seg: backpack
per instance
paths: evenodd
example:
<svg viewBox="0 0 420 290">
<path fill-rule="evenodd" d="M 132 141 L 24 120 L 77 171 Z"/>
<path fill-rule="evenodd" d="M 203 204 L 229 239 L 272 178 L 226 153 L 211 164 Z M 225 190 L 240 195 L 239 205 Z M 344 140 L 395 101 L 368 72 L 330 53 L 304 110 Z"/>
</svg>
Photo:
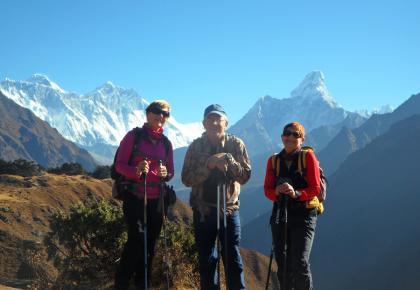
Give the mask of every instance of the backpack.
<svg viewBox="0 0 420 290">
<path fill-rule="evenodd" d="M 113 180 L 112 193 L 112 197 L 117 198 L 115 199 L 123 200 L 124 191 L 125 193 L 133 183 L 129 181 L 125 181 L 125 177 L 121 174 L 116 171 L 116 160 L 120 147 L 118 147 L 114 156 L 114 160 L 111 166 L 110 171 L 111 179 Z M 143 129 L 137 127 L 131 130 L 134 134 L 134 141 L 132 149 L 130 155 L 128 163 L 130 163 L 134 157 L 137 150 L 140 139 L 144 137 Z M 170 149 L 170 143 L 167 137 L 163 134 L 163 141 L 165 149 L 165 160 L 167 157 L 168 153 Z"/>
<path fill-rule="evenodd" d="M 311 200 L 306 202 L 306 208 L 312 208 L 316 207 L 319 214 L 323 214 L 324 208 L 323 201 L 326 199 L 328 182 L 323 170 L 320 166 L 319 168 L 320 174 L 320 186 L 321 188 L 319 194 L 315 198 Z M 314 152 L 313 148 L 309 146 L 302 146 L 298 156 L 298 172 L 306 179 L 306 154 L 309 152 Z M 280 174 L 280 159 L 277 153 L 272 156 L 272 167 L 275 172 L 277 178 Z"/>
</svg>

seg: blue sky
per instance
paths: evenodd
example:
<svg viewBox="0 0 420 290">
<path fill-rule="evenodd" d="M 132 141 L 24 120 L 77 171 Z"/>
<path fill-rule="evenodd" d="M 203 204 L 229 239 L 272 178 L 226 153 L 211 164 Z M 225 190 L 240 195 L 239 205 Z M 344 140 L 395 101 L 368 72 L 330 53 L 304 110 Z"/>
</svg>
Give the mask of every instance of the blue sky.
<svg viewBox="0 0 420 290">
<path fill-rule="evenodd" d="M 261 96 L 268 95 L 278 98 L 286 98 L 310 70 L 321 70 L 325 75 L 327 85 L 335 100 L 348 110 L 377 108 L 387 103 L 396 107 L 412 94 L 420 92 L 420 1 L 391 0 L 387 1 L 328 1 L 298 0 L 290 1 L 272 0 L 246 1 L 222 0 L 202 1 L 198 0 L 100 1 L 88 0 L 46 1 L 1 0 L 0 7 L 2 18 L 0 28 L 0 79 L 9 78 L 23 80 L 38 72 L 44 73 L 66 90 L 81 93 L 89 92 L 109 80 L 119 86 L 136 89 L 148 101 L 158 98 L 167 99 L 172 104 L 174 116 L 181 122 L 200 121 L 205 107 L 211 103 L 220 103 L 225 107 L 232 122 L 237 122 Z"/>
</svg>

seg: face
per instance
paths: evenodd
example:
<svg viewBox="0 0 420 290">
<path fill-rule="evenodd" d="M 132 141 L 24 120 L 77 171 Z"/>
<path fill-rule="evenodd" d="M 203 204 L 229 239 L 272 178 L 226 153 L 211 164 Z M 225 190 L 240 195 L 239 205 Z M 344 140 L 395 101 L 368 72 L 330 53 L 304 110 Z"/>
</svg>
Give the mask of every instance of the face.
<svg viewBox="0 0 420 290">
<path fill-rule="evenodd" d="M 219 139 L 224 136 L 225 130 L 227 126 L 228 123 L 226 119 L 218 114 L 214 113 L 210 114 L 204 119 L 203 124 L 207 134 L 210 138 L 215 138 Z"/>
<path fill-rule="evenodd" d="M 169 117 L 170 114 L 168 110 L 157 107 L 153 107 L 147 114 L 147 121 L 151 128 L 154 130 L 158 129 L 163 127 Z"/>
<path fill-rule="evenodd" d="M 299 132 L 294 128 L 293 127 L 289 127 L 284 130 L 284 131 L 281 138 L 285 149 L 287 153 L 292 152 L 299 148 L 302 144 L 304 140 L 304 138 L 300 136 Z"/>
</svg>

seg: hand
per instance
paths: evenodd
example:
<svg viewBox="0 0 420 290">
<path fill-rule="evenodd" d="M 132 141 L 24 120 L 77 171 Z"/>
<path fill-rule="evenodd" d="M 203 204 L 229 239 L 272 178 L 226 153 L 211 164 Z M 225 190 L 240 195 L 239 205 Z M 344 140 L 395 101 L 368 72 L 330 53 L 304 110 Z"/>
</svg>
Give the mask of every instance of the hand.
<svg viewBox="0 0 420 290">
<path fill-rule="evenodd" d="M 218 153 L 209 157 L 207 161 L 207 167 L 211 170 L 215 168 L 216 167 L 222 170 L 225 164 L 226 160 L 225 155 L 227 154 L 225 153 Z"/>
<path fill-rule="evenodd" d="M 218 159 L 215 155 L 213 155 L 209 157 L 207 161 L 207 165 L 208 169 L 212 170 L 213 169 L 215 168 L 217 163 Z"/>
<path fill-rule="evenodd" d="M 281 184 L 276 187 L 275 190 L 275 194 L 278 196 L 280 193 L 288 195 L 292 198 L 297 198 L 296 193 L 294 189 L 290 184 L 286 182 L 286 183 Z"/>
<path fill-rule="evenodd" d="M 160 164 L 157 171 L 157 175 L 161 178 L 166 178 L 168 174 L 166 166 L 165 166 L 161 164 Z"/>
<path fill-rule="evenodd" d="M 141 160 L 143 161 L 140 161 L 136 168 L 136 173 L 139 178 L 143 173 L 146 174 L 149 172 L 149 161 L 145 160 Z"/>
<path fill-rule="evenodd" d="M 221 159 L 220 157 L 216 163 L 216 169 L 217 167 L 220 171 L 224 172 L 228 172 L 227 171 L 228 164 L 227 161 L 225 157 L 222 157 Z"/>
</svg>

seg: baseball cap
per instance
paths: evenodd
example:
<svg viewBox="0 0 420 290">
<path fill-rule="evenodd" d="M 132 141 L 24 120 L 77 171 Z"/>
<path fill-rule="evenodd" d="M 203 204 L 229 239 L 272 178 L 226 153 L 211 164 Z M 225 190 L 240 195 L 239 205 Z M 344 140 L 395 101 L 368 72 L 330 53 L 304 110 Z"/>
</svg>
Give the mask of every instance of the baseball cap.
<svg viewBox="0 0 420 290">
<path fill-rule="evenodd" d="M 214 113 L 219 115 L 227 119 L 227 116 L 225 111 L 222 107 L 221 105 L 217 104 L 212 104 L 207 107 L 204 112 L 204 119 L 210 114 Z"/>
</svg>

